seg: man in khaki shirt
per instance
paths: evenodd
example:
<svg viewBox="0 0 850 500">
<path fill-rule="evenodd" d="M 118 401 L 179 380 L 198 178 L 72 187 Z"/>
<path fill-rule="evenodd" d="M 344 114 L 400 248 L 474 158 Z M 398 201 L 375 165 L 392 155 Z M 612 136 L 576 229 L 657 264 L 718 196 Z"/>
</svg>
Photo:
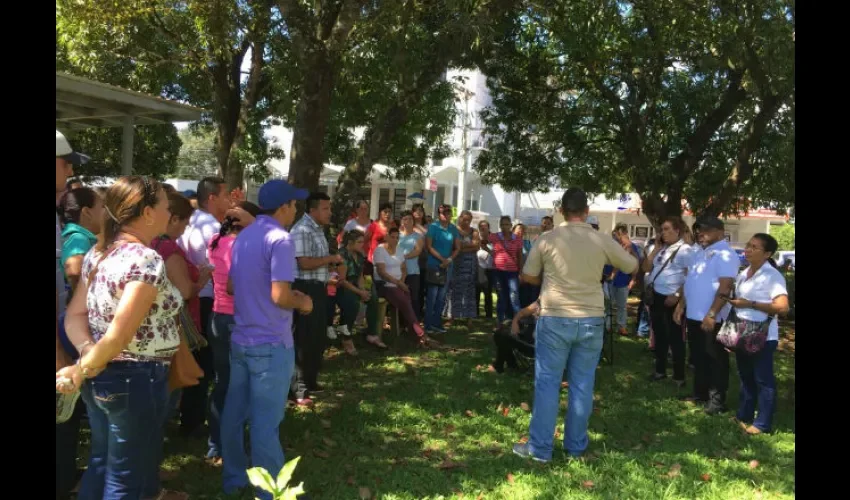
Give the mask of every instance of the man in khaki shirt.
<svg viewBox="0 0 850 500">
<path fill-rule="evenodd" d="M 571 188 L 563 194 L 561 209 L 566 221 L 557 228 L 540 236 L 529 254 L 522 272 L 522 281 L 543 287 L 540 296 L 541 309 L 536 331 L 536 361 L 534 405 L 528 442 L 514 445 L 514 454 L 544 462 L 551 460 L 562 376 L 566 368 L 569 387 L 568 412 L 565 421 L 564 449 L 570 456 L 580 456 L 588 446 L 587 425 L 592 410 L 595 373 L 603 345 L 604 299 L 600 278 L 604 266 L 609 264 L 627 273 L 633 272 L 638 264 L 636 257 L 606 234 L 600 233 L 585 222 L 589 209 L 586 195 L 581 189 Z"/>
</svg>

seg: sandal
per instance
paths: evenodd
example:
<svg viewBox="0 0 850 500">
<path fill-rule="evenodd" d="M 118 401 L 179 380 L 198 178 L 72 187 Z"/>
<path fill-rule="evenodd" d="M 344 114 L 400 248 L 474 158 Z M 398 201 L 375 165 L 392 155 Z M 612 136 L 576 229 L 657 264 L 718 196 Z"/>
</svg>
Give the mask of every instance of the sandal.
<svg viewBox="0 0 850 500">
<path fill-rule="evenodd" d="M 382 349 L 387 349 L 387 346 L 381 341 L 379 337 L 375 336 L 367 336 L 366 340 L 368 343 L 373 345 Z"/>
<path fill-rule="evenodd" d="M 352 339 L 342 340 L 342 345 L 345 353 L 351 356 L 357 356 L 358 354 L 356 348 L 355 348 Z"/>
</svg>

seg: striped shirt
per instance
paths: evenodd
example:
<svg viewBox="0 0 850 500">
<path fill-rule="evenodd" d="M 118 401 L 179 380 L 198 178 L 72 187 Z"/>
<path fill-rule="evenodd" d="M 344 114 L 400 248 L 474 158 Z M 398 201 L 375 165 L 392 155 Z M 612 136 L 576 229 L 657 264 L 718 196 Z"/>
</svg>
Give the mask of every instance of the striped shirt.
<svg viewBox="0 0 850 500">
<path fill-rule="evenodd" d="M 493 247 L 492 253 L 493 257 L 493 268 L 500 271 L 506 271 L 519 272 L 519 257 L 522 253 L 523 249 L 523 240 L 518 238 L 512 234 L 510 240 L 505 240 L 502 233 L 494 234 L 490 233 L 489 240 Z"/>
<path fill-rule="evenodd" d="M 308 214 L 304 214 L 302 218 L 293 226 L 290 236 L 294 243 L 296 258 L 301 257 L 320 258 L 329 256 L 329 251 L 327 239 L 322 228 Z M 327 283 L 329 280 L 329 272 L 327 266 L 322 266 L 316 269 L 310 270 L 303 270 L 298 265 L 295 275 L 295 279 L 306 280 L 312 280 Z"/>
</svg>

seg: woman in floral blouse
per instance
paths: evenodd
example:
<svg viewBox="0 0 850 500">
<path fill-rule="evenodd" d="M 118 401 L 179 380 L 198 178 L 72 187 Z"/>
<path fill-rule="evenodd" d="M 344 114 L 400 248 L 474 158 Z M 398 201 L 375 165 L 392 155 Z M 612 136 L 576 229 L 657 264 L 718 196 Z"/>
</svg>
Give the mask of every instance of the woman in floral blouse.
<svg viewBox="0 0 850 500">
<path fill-rule="evenodd" d="M 57 372 L 57 390 L 67 393 L 80 390 L 87 406 L 91 431 L 91 453 L 78 496 L 82 500 L 103 500 L 162 497 L 158 476 L 162 447 L 162 433 L 168 398 L 167 380 L 170 360 L 180 343 L 176 317 L 183 301 L 180 291 L 167 279 L 165 261 L 150 245 L 154 238 L 165 233 L 170 217 L 167 198 L 158 181 L 138 176 L 121 177 L 107 190 L 104 203 L 103 241 L 90 251 L 84 259 L 80 284 L 66 312 L 66 331 L 81 355 L 77 363 Z"/>
<path fill-rule="evenodd" d="M 364 250 L 364 233 L 356 229 L 345 233 L 343 241 L 344 247 L 340 250 L 340 254 L 343 258 L 343 263 L 339 270 L 341 280 L 336 297 L 337 303 L 341 311 L 340 325 L 337 332 L 342 338 L 342 343 L 346 353 L 353 356 L 358 355 L 351 338 L 361 302 L 368 302 L 371 297 L 370 291 L 364 289 L 363 276 Z"/>
</svg>

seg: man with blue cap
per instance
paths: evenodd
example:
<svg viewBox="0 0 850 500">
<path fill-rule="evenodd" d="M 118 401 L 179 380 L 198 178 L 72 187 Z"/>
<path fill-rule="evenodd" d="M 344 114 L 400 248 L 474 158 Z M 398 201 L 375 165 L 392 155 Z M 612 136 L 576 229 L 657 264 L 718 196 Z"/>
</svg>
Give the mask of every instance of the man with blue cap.
<svg viewBox="0 0 850 500">
<path fill-rule="evenodd" d="M 279 429 L 285 414 L 287 398 L 295 364 L 295 353 L 292 330 L 294 309 L 304 315 L 312 313 L 312 299 L 290 287 L 296 278 L 296 252 L 292 238 L 285 228 L 293 223 L 296 213 L 296 201 L 307 199 L 307 191 L 295 188 L 285 181 L 277 179 L 266 183 L 259 189 L 258 200 L 262 212 L 251 225 L 242 230 L 233 245 L 228 287 L 234 295 L 234 323 L 231 339 L 231 373 L 221 426 L 223 469 L 223 489 L 227 495 L 249 486 L 247 471 L 249 463 L 244 450 L 243 431 L 246 420 L 250 429 L 251 466 L 263 468 L 276 478 L 284 464 L 284 454 L 280 443 Z M 270 498 L 264 491 L 261 498 Z"/>
</svg>

